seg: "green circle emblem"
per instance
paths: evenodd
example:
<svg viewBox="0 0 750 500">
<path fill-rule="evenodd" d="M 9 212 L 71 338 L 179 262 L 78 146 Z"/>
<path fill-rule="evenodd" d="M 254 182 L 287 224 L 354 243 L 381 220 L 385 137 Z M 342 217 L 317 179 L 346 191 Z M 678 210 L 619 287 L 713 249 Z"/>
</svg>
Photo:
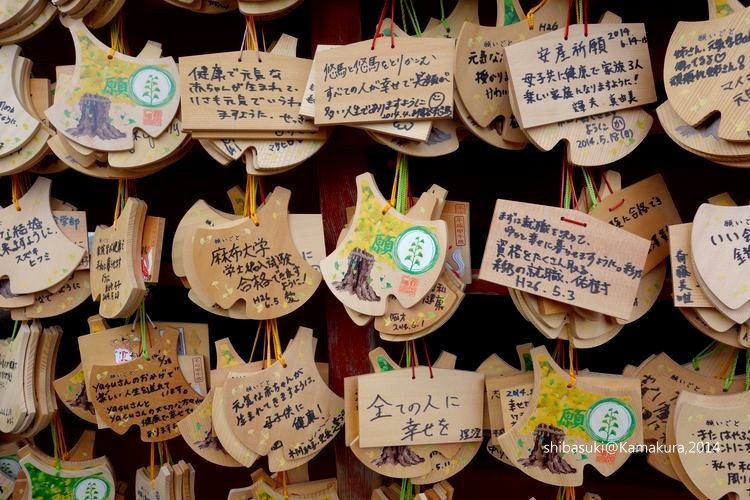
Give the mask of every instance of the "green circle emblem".
<svg viewBox="0 0 750 500">
<path fill-rule="evenodd" d="M 175 83 L 171 75 L 159 67 L 153 66 L 143 66 L 133 73 L 129 81 L 129 89 L 131 97 L 140 105 L 148 107 L 161 107 L 170 101 L 174 96 L 176 87 Z"/>
<path fill-rule="evenodd" d="M 401 233 L 398 237 L 393 249 L 393 257 L 394 261 L 400 270 L 410 274 L 416 275 L 424 273 L 433 268 L 438 258 L 439 250 L 437 239 L 430 230 L 422 226 L 412 226 Z"/>
<path fill-rule="evenodd" d="M 601 443 L 619 443 L 624 441 L 632 435 L 636 426 L 636 421 L 635 416 L 631 407 L 619 399 L 613 398 L 606 398 L 598 401 L 588 409 L 586 416 L 586 431 L 591 438 Z"/>
</svg>

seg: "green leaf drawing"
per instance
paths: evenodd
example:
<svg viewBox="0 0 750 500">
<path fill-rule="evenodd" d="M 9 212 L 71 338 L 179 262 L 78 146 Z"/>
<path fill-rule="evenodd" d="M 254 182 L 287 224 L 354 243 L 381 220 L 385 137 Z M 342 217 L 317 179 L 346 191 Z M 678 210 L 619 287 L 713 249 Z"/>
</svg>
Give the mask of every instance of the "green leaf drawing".
<svg viewBox="0 0 750 500">
<path fill-rule="evenodd" d="M 144 90 L 141 97 L 148 100 L 149 104 L 153 105 L 155 100 L 159 99 L 161 90 L 158 85 L 158 77 L 155 75 L 148 76 L 145 84 L 144 85 Z"/>
<path fill-rule="evenodd" d="M 619 427 L 619 410 L 614 408 L 610 408 L 602 419 L 601 425 L 597 432 L 603 433 L 603 438 L 610 443 L 611 438 L 617 435 Z"/>
</svg>

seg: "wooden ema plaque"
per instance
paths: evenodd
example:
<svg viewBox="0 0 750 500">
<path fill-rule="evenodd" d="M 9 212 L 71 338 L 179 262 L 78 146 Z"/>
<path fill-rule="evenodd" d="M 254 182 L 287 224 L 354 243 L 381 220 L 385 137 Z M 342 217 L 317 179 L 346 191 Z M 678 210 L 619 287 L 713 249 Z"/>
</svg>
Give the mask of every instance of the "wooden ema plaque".
<svg viewBox="0 0 750 500">
<path fill-rule="evenodd" d="M 702 204 L 696 212 L 692 228 L 691 244 L 695 269 L 700 279 L 707 287 L 703 292 L 714 296 L 729 309 L 739 309 L 747 304 L 750 299 L 750 289 L 745 285 L 750 277 L 750 265 L 745 265 L 750 255 L 750 206 L 722 206 L 707 204 Z M 750 312 L 735 321 L 741 323 L 750 318 Z"/>
<path fill-rule="evenodd" d="M 418 303 L 435 284 L 442 270 L 446 254 L 447 228 L 445 222 L 440 220 L 418 221 L 400 214 L 389 206 L 378 190 L 371 174 L 362 174 L 357 177 L 357 206 L 351 223 L 337 248 L 320 263 L 324 279 L 335 296 L 348 307 L 360 313 L 372 316 L 382 316 L 387 308 L 387 299 L 389 295 L 395 296 L 403 307 L 409 308 Z"/>
<path fill-rule="evenodd" d="M 90 285 L 89 270 L 75 271 L 71 277 L 60 286 L 58 290 L 54 293 L 47 291 L 34 294 L 34 304 L 23 308 L 22 313 L 24 319 L 37 319 L 54 317 L 61 315 L 74 309 L 87 300 L 90 296 Z M 12 316 L 16 311 L 12 311 Z"/>
<path fill-rule="evenodd" d="M 731 141 L 750 141 L 750 124 L 747 120 L 750 87 L 745 70 L 749 39 L 746 26 L 750 21 L 750 9 L 735 4 L 735 7 L 727 6 L 730 10 L 738 9 L 729 15 L 714 18 L 708 21 L 690 22 L 678 22 L 666 50 L 664 66 L 664 84 L 669 102 L 675 113 L 691 127 L 700 126 L 708 117 L 717 112 L 722 116 L 718 126 L 718 138 Z"/>
<path fill-rule="evenodd" d="M 20 453 L 22 457 L 20 461 L 28 478 L 30 498 L 39 499 L 51 498 L 68 500 L 105 499 L 113 499 L 115 494 L 115 480 L 110 464 L 105 457 L 98 459 L 81 462 L 62 461 L 58 469 L 54 458 L 46 456 L 39 457 L 39 453 L 31 450 L 24 456 L 26 449 L 22 449 Z"/>
<path fill-rule="evenodd" d="M 0 109 L 0 153 L 0 157 L 4 157 L 20 149 L 34 137 L 40 126 L 39 120 L 32 115 L 25 105 L 22 95 L 23 90 L 19 85 L 23 80 L 16 70 L 17 60 L 21 59 L 20 54 L 21 48 L 16 45 L 7 45 L 0 48 L 0 65 L 3 69 L 3 75 L 0 79 L 0 96 L 4 102 Z"/>
<path fill-rule="evenodd" d="M 430 120 L 453 117 L 453 85 L 454 43 L 448 38 L 397 38 L 392 48 L 389 37 L 377 38 L 374 49 L 370 40 L 329 49 L 317 54 L 313 65 L 315 92 L 315 125 Z"/>
<path fill-rule="evenodd" d="M 19 200 L 20 212 L 12 204 L 0 210 L 0 236 L 3 240 L 0 250 L 0 276 L 7 276 L 10 281 L 10 292 L 18 295 L 38 292 L 55 286 L 72 274 L 83 258 L 84 249 L 77 246 L 66 237 L 55 221 L 50 206 L 50 192 L 51 180 L 39 176 L 30 189 Z"/>
<path fill-rule="evenodd" d="M 193 390 L 181 372 L 178 362 L 178 331 L 167 330 L 161 333 L 151 334 L 150 359 L 138 358 L 128 362 L 114 366 L 94 366 L 91 371 L 91 382 L 95 397 L 92 401 L 97 415 L 112 429 L 119 434 L 123 434 L 133 425 L 139 426 L 141 440 L 147 442 L 156 442 L 168 440 L 178 435 L 177 422 L 190 414 L 203 398 Z"/>
<path fill-rule="evenodd" d="M 314 131 L 318 128 L 310 121 L 299 115 L 299 111 L 306 82 L 312 64 L 311 60 L 291 56 L 247 50 L 242 52 L 232 52 L 181 57 L 179 61 L 181 89 L 183 128 L 188 131 L 217 133 L 217 138 L 229 136 L 235 137 L 235 131 Z M 257 139 L 274 139 L 271 134 Z"/>
<path fill-rule="evenodd" d="M 286 189 L 277 187 L 267 198 L 265 204 L 257 211 L 258 226 L 248 217 L 211 228 L 199 227 L 195 229 L 191 254 L 183 256 L 186 274 L 193 290 L 206 305 L 217 304 L 224 309 L 229 309 L 243 299 L 247 317 L 253 319 L 269 319 L 279 317 L 296 310 L 311 297 L 321 280 L 321 274 L 310 266 L 302 257 L 292 241 L 289 226 L 288 204 L 291 192 Z"/>
<path fill-rule="evenodd" d="M 641 385 L 643 412 L 644 440 L 666 443 L 667 418 L 674 407 L 674 403 L 681 392 L 693 392 L 698 394 L 715 395 L 723 393 L 723 379 L 702 375 L 695 371 L 678 364 L 665 353 L 660 353 L 638 367 L 632 375 L 640 377 Z M 743 381 L 737 380 L 730 388 L 730 392 L 737 392 L 743 389 Z"/>
<path fill-rule="evenodd" d="M 509 74 L 504 52 L 505 47 L 549 31 L 554 31 L 566 24 L 568 5 L 565 0 L 550 0 L 534 13 L 534 27 L 530 28 L 522 13 L 512 9 L 516 22 L 508 25 L 499 24 L 495 27 L 483 26 L 469 22 L 464 23 L 456 41 L 456 89 L 471 118 L 482 128 L 488 127 L 493 121 L 500 120 L 499 126 L 502 130 L 502 139 L 513 142 L 527 142 L 522 132 L 519 128 L 512 113 L 508 91 Z"/>
<path fill-rule="evenodd" d="M 32 421 L 37 411 L 34 394 L 34 374 L 37 346 L 41 332 L 41 327 L 36 321 L 30 325 L 22 323 L 12 344 L 9 339 L 0 339 L 0 390 L 0 432 L 9 434 L 24 431 Z"/>
<path fill-rule="evenodd" d="M 618 451 L 622 442 L 625 447 L 644 443 L 641 422 L 641 406 L 640 383 L 637 378 L 612 376 L 606 386 L 601 383 L 602 376 L 596 376 L 597 384 L 587 383 L 585 375 L 579 375 L 575 386 L 569 387 L 569 375 L 554 363 L 544 347 L 536 347 L 531 352 L 534 369 L 534 388 L 529 408 L 514 427 L 498 438 L 498 442 L 511 461 L 526 474 L 545 483 L 561 486 L 580 486 L 583 481 L 583 470 L 586 464 L 592 464 L 603 476 L 609 476 L 623 465 L 630 454 Z"/>
<path fill-rule="evenodd" d="M 163 464 L 158 470 L 153 479 L 151 477 L 149 467 L 140 468 L 136 472 L 135 494 L 137 499 L 142 500 L 171 500 L 174 498 L 173 483 L 173 472 L 172 467 L 168 464 Z"/>
<path fill-rule="evenodd" d="M 475 456 L 481 446 L 481 441 L 454 443 L 388 446 L 363 448 L 359 444 L 359 437 L 351 441 L 347 439 L 351 450 L 363 464 L 374 471 L 389 477 L 410 478 L 413 484 L 430 484 L 444 480 L 460 472 Z M 347 409 L 347 427 L 357 428 L 351 434 L 359 434 L 358 422 L 359 418 L 357 377 L 348 378 Z M 407 368 L 402 369 L 380 348 L 369 352 L 370 362 L 375 372 L 389 372 L 394 370 L 411 371 Z M 446 352 L 441 352 L 432 369 L 452 370 L 455 366 L 456 356 Z"/>
<path fill-rule="evenodd" d="M 680 224 L 681 220 L 668 189 L 661 174 L 657 174 L 635 183 L 598 202 L 596 206 L 588 212 L 591 216 L 609 223 L 650 241 L 649 253 L 642 272 L 647 273 L 668 257 L 669 253 L 669 235 L 668 226 L 675 224 Z"/>
<path fill-rule="evenodd" d="M 640 106 L 654 102 L 656 98 L 645 27 L 642 23 L 624 24 L 588 24 L 588 36 L 584 36 L 584 25 L 571 25 L 566 40 L 564 28 L 505 47 L 505 53 L 510 75 L 510 89 L 518 121 L 522 128 L 527 128 Z"/>
<path fill-rule="evenodd" d="M 98 226 L 95 231 L 92 249 L 92 261 L 90 273 L 92 299 L 100 301 L 99 314 L 105 318 L 127 317 L 133 313 L 145 295 L 146 290 L 141 265 L 142 234 L 146 216 L 146 203 L 130 196 L 127 201 L 117 220 L 112 227 Z"/>
<path fill-rule="evenodd" d="M 311 458 L 333 439 L 344 424 L 344 402 L 323 381 L 314 362 L 314 355 L 312 330 L 300 327 L 293 341 L 283 354 L 283 362 L 277 361 L 261 371 L 232 377 L 231 373 L 224 386 L 224 411 L 230 420 L 231 429 L 238 440 L 256 453 L 269 456 L 269 467 L 272 472 L 283 471 L 300 465 Z"/>
<path fill-rule="evenodd" d="M 212 388 L 201 403 L 197 405 L 192 413 L 177 423 L 180 433 L 192 450 L 207 461 L 226 467 L 238 467 L 243 466 L 231 457 L 221 444 L 215 432 L 212 420 L 212 412 L 215 389 Z"/>
<path fill-rule="evenodd" d="M 137 128 L 154 137 L 161 135 L 175 118 L 180 101 L 180 90 L 177 84 L 177 66 L 172 58 L 148 58 L 132 57 L 116 52 L 109 58 L 110 49 L 93 36 L 81 21 L 65 16 L 62 23 L 70 29 L 76 51 L 76 65 L 70 86 L 66 92 L 56 95 L 54 105 L 46 111 L 46 116 L 59 132 L 72 141 L 89 148 L 101 151 L 120 151 L 134 148 L 133 131 Z"/>
<path fill-rule="evenodd" d="M 693 264 L 691 243 L 692 223 L 669 225 L 670 256 L 673 290 L 673 301 L 675 307 L 705 308 L 713 308 L 713 304 L 707 299 L 696 279 Z"/>
<path fill-rule="evenodd" d="M 428 367 L 416 367 L 413 379 L 410 370 L 397 370 L 358 377 L 359 421 L 359 442 L 361 447 L 391 446 L 469 442 L 482 440 L 483 375 L 479 373 L 432 368 L 432 378 Z"/>
<path fill-rule="evenodd" d="M 707 498 L 719 498 L 728 494 L 730 498 L 743 499 L 750 499 L 750 472 L 747 467 L 750 426 L 750 391 L 736 394 L 711 396 L 682 392 L 676 402 L 674 421 L 673 419 L 675 443 L 684 447 L 679 452 L 679 462 L 692 483 Z"/>
<path fill-rule="evenodd" d="M 628 319 L 631 314 L 649 247 L 648 240 L 612 226 L 579 211 L 498 199 L 479 274 L 482 279 L 534 294 L 619 318 Z"/>
<path fill-rule="evenodd" d="M 567 141 L 567 161 L 573 165 L 586 166 L 595 166 L 613 163 L 633 151 L 647 136 L 653 122 L 651 115 L 640 107 L 636 107 L 578 118 L 557 123 L 526 128 L 523 131 L 527 139 L 542 151 L 551 151 L 559 141 Z M 607 11 L 599 22 L 603 24 L 620 24 L 622 18 Z"/>
</svg>

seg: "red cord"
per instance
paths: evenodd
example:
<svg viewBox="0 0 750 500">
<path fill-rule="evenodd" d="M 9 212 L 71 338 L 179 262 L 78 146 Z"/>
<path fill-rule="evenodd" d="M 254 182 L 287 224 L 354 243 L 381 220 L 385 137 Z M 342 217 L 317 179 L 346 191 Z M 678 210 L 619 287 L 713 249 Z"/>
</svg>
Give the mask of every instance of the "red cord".
<svg viewBox="0 0 750 500">
<path fill-rule="evenodd" d="M 570 19 L 573 2 L 573 0 L 569 0 L 568 3 L 568 8 L 566 26 L 565 30 L 564 39 L 567 40 L 568 38 L 569 33 Z"/>
<path fill-rule="evenodd" d="M 424 337 L 423 336 L 422 341 L 423 347 L 430 374 L 430 378 L 434 378 L 432 369 L 431 362 Z"/>
<path fill-rule="evenodd" d="M 380 36 L 380 32 L 385 16 L 388 3 L 388 0 L 385 0 L 381 13 L 380 18 L 376 27 L 371 46 L 371 50 L 374 50 L 375 46 L 376 39 Z"/>
<path fill-rule="evenodd" d="M 604 168 L 600 168 L 601 176 L 605 183 L 611 195 L 612 194 L 615 193 L 614 192 L 607 178 L 606 173 L 603 169 Z"/>
<path fill-rule="evenodd" d="M 395 48 L 394 33 L 394 28 L 395 6 L 395 0 L 391 0 L 391 12 L 390 27 L 391 49 Z"/>
<path fill-rule="evenodd" d="M 560 200 L 559 204 L 560 208 L 564 208 L 564 194 L 566 181 L 567 167 L 567 161 L 565 156 L 565 152 L 563 152 L 563 160 L 561 170 L 561 181 L 560 196 Z"/>
<path fill-rule="evenodd" d="M 412 372 L 412 379 L 413 381 L 416 377 L 415 370 L 417 360 L 416 357 L 416 350 L 413 339 L 412 341 L 409 341 L 410 347 L 412 354 L 411 366 Z"/>
<path fill-rule="evenodd" d="M 588 0 L 584 0 L 583 2 L 584 14 L 584 36 L 588 37 Z"/>
<path fill-rule="evenodd" d="M 266 196 L 265 191 L 263 185 L 263 181 L 261 176 L 259 176 L 258 181 L 258 187 L 261 203 L 264 204 L 266 200 Z"/>
<path fill-rule="evenodd" d="M 561 217 L 560 220 L 563 221 L 578 225 L 584 227 L 588 226 L 587 225 L 587 223 L 579 221 L 565 217 Z"/>
</svg>

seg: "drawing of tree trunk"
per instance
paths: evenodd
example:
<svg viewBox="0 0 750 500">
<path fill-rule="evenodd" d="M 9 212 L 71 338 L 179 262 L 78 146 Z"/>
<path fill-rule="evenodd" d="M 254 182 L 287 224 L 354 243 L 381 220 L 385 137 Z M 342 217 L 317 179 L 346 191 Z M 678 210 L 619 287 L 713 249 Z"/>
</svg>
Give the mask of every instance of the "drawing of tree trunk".
<svg viewBox="0 0 750 500">
<path fill-rule="evenodd" d="M 104 140 L 119 139 L 123 138 L 127 135 L 114 127 L 110 122 L 109 112 L 111 103 L 110 99 L 96 94 L 86 93 L 81 98 L 79 105 L 81 113 L 76 127 L 67 129 L 67 133 L 77 137 L 82 136 L 97 137 Z"/>
<path fill-rule="evenodd" d="M 518 460 L 524 467 L 536 466 L 542 469 L 546 469 L 553 473 L 564 474 L 575 473 L 577 470 L 565 461 L 560 453 L 565 435 L 565 432 L 557 427 L 545 424 L 538 424 L 534 431 L 534 446 L 527 458 Z"/>
<path fill-rule="evenodd" d="M 84 411 L 93 415 L 95 413 L 93 405 L 89 400 L 83 383 L 81 383 L 81 388 L 78 394 L 75 399 L 68 401 L 70 406 L 80 408 Z"/>
<path fill-rule="evenodd" d="M 369 253 L 359 248 L 355 248 L 350 254 L 348 258 L 348 266 L 343 278 L 338 282 L 333 282 L 336 289 L 340 291 L 349 291 L 349 293 L 354 294 L 361 300 L 370 301 L 379 301 L 381 299 L 370 285 L 369 281 L 371 272 L 374 265 L 374 257 Z"/>
<path fill-rule="evenodd" d="M 381 456 L 371 462 L 375 466 L 391 465 L 410 466 L 416 465 L 422 463 L 425 459 L 415 453 L 407 446 L 386 446 L 382 448 Z"/>
</svg>

